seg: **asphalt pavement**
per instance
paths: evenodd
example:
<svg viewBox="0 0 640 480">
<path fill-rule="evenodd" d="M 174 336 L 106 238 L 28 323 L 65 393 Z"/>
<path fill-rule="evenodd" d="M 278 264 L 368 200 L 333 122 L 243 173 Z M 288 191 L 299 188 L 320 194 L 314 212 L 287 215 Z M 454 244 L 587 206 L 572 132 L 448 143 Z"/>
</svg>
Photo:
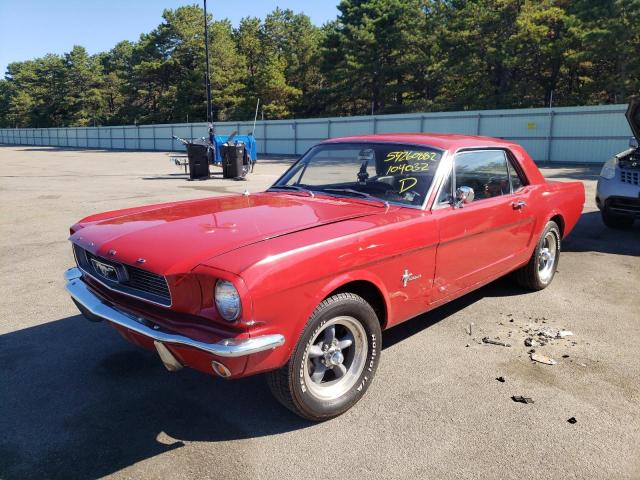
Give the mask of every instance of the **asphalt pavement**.
<svg viewBox="0 0 640 480">
<path fill-rule="evenodd" d="M 154 353 L 131 346 L 107 325 L 85 321 L 64 291 L 62 273 L 74 263 L 67 237 L 70 225 L 87 214 L 150 203 L 265 189 L 292 161 L 275 157 L 261 160 L 247 182 L 224 181 L 218 172 L 212 180 L 189 182 L 165 153 L 92 151 L 21 146 L 0 146 L 0 283 L 3 287 L 0 308 L 0 479 L 85 479 L 101 477 L 132 479 L 426 478 L 519 479 L 640 478 L 640 221 L 629 231 L 608 230 L 601 221 L 593 200 L 598 169 L 590 167 L 543 168 L 546 178 L 583 181 L 587 190 L 586 206 L 577 228 L 564 243 L 556 279 L 550 287 L 534 294 L 518 287 L 507 277 L 436 310 L 384 332 L 382 359 L 375 379 L 365 398 L 344 416 L 318 425 L 302 420 L 280 406 L 271 396 L 261 376 L 228 382 L 193 371 L 167 372 Z M 531 362 L 524 340 L 547 327 L 570 330 L 575 335 L 551 341 L 535 350 L 556 360 L 556 366 Z M 485 335 L 510 344 L 510 348 L 481 342 Z M 532 397 L 534 404 L 515 403 L 511 396 Z"/>
</svg>

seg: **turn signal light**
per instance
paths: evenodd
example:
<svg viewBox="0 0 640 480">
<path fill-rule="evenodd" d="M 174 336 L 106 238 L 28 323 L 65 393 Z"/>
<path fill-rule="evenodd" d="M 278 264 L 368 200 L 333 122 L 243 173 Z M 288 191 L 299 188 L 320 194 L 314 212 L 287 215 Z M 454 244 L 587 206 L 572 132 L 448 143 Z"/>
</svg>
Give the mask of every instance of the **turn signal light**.
<svg viewBox="0 0 640 480">
<path fill-rule="evenodd" d="M 231 374 L 230 370 L 225 366 L 221 363 L 214 360 L 211 363 L 212 368 L 215 373 L 220 376 L 224 378 L 228 378 Z"/>
</svg>

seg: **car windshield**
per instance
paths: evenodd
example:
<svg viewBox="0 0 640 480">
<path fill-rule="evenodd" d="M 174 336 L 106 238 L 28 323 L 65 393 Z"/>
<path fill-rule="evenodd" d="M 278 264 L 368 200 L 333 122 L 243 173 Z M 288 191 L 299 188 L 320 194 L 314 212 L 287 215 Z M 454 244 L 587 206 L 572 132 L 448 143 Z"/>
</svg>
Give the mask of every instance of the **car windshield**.
<svg viewBox="0 0 640 480">
<path fill-rule="evenodd" d="M 312 193 L 319 192 L 331 195 L 360 197 L 405 205 L 419 206 L 423 203 L 433 179 L 438 163 L 442 156 L 442 151 L 432 147 L 384 143 L 347 143 L 343 144 L 322 144 L 313 148 L 286 172 L 271 188 Z"/>
</svg>

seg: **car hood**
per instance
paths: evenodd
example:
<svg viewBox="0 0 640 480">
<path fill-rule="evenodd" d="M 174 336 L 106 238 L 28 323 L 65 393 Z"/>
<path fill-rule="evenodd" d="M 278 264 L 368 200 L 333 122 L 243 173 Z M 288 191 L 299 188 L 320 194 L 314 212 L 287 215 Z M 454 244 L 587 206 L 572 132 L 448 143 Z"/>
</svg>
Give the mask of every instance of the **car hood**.
<svg viewBox="0 0 640 480">
<path fill-rule="evenodd" d="M 632 131 L 637 141 L 640 142 L 640 97 L 636 96 L 631 96 L 625 115 Z"/>
<path fill-rule="evenodd" d="M 89 217 L 77 225 L 71 241 L 96 255 L 132 265 L 142 265 L 140 259 L 144 259 L 144 269 L 163 275 L 183 273 L 213 257 L 255 243 L 307 229 L 377 213 L 381 208 L 366 203 L 325 197 L 307 197 L 299 194 L 275 193 L 237 195 L 174 203 L 129 210 L 111 212 L 106 219 L 99 215 L 94 221 Z"/>
</svg>

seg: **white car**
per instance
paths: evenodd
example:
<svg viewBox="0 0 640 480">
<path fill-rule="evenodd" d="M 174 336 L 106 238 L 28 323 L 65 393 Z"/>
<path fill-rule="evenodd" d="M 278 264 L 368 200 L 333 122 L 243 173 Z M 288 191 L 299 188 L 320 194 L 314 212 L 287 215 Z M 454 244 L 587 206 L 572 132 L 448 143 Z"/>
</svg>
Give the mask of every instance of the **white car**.
<svg viewBox="0 0 640 480">
<path fill-rule="evenodd" d="M 640 218 L 640 149 L 638 145 L 640 137 L 640 97 L 634 96 L 630 100 L 626 116 L 634 136 L 630 141 L 628 150 L 618 153 L 603 165 L 598 181 L 596 195 L 596 203 L 601 212 L 603 222 L 610 228 L 627 228 L 631 227 L 635 219 Z"/>
</svg>

